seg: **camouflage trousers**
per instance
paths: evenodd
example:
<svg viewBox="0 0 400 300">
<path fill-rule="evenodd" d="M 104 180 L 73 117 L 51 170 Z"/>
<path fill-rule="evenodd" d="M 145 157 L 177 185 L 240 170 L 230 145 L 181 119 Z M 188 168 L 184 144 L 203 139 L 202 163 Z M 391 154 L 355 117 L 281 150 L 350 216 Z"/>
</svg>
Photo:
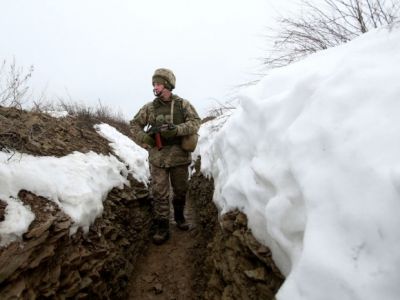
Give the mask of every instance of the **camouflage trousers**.
<svg viewBox="0 0 400 300">
<path fill-rule="evenodd" d="M 188 184 L 188 164 L 166 168 L 162 168 L 151 164 L 150 169 L 152 181 L 151 184 L 151 191 L 154 201 L 154 215 L 155 219 L 169 219 L 170 209 L 170 197 L 173 196 L 173 205 L 184 207 L 185 203 L 186 195 Z"/>
</svg>

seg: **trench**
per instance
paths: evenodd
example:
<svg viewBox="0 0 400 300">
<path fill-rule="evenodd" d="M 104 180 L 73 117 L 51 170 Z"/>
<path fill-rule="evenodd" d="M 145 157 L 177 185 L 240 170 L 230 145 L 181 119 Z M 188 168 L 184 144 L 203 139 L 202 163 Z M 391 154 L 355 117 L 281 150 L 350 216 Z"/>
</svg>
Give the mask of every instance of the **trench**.
<svg viewBox="0 0 400 300">
<path fill-rule="evenodd" d="M 270 250 L 257 242 L 247 227 L 247 217 L 236 210 L 220 217 L 212 200 L 214 188 L 212 179 L 204 178 L 200 171 L 200 161 L 198 161 L 189 183 L 186 216 L 192 226 L 189 232 L 178 231 L 171 219 L 171 239 L 160 247 L 151 244 L 152 226 L 152 210 L 147 188 L 129 176 L 130 185 L 122 189 L 114 188 L 105 198 L 103 212 L 90 227 L 89 232 L 80 231 L 70 236 L 72 221 L 55 203 L 26 190 L 20 190 L 17 197 L 35 213 L 35 219 L 21 238 L 4 247 L 0 247 L 0 299 L 178 299 L 273 299 L 283 279 L 273 262 Z M 107 155 L 112 152 L 107 141 L 92 128 L 99 120 L 71 117 L 56 119 L 44 114 L 0 107 L 0 147 L 38 156 L 52 156 L 61 157 L 76 151 L 84 152 L 91 151 Z M 6 219 L 7 203 L 0 199 L 0 223 Z"/>
<path fill-rule="evenodd" d="M 22 189 L 17 196 L 22 202 L 31 208 L 36 217 L 22 238 L 0 249 L 0 299 L 178 299 L 273 299 L 284 279 L 275 266 L 269 249 L 256 241 L 247 227 L 247 217 L 236 210 L 220 217 L 212 200 L 214 187 L 212 179 L 204 178 L 200 171 L 200 161 L 198 161 L 189 183 L 186 216 L 192 226 L 189 232 L 179 232 L 171 219 L 171 239 L 160 247 L 151 244 L 152 226 L 152 210 L 147 188 L 130 177 L 130 185 L 120 189 L 114 188 L 105 198 L 102 216 L 97 218 L 86 234 L 80 230 L 74 235 L 70 235 L 71 220 L 54 202 Z M 94 130 L 93 126 L 98 120 L 71 117 L 56 119 L 44 114 L 0 107 L 0 146 L 38 156 L 52 156 L 61 157 L 76 151 L 84 152 L 91 151 L 107 155 L 112 152 L 107 141 Z M 7 203 L 0 199 L 0 222 L 5 220 Z"/>
<path fill-rule="evenodd" d="M 239 211 L 232 211 L 218 219 L 218 212 L 212 200 L 214 188 L 213 180 L 205 178 L 200 172 L 200 161 L 197 162 L 195 174 L 190 179 L 185 215 L 187 220 L 191 225 L 191 229 L 187 232 L 183 232 L 176 228 L 174 221 L 170 220 L 171 238 L 162 246 L 150 245 L 147 251 L 140 257 L 135 271 L 129 283 L 129 299 L 169 299 L 273 299 L 284 279 L 272 260 L 272 255 L 268 248 L 258 243 L 247 227 L 247 217 Z"/>
<path fill-rule="evenodd" d="M 218 212 L 212 200 L 214 186 L 212 179 L 205 178 L 200 172 L 198 163 L 190 181 L 185 215 L 191 226 L 190 231 L 182 232 L 177 229 L 173 220 L 170 221 L 171 238 L 165 244 L 158 246 L 151 243 L 152 228 L 151 203 L 146 189 L 131 178 L 131 186 L 122 190 L 113 189 L 104 203 L 104 211 L 102 217 L 97 219 L 86 235 L 79 231 L 76 235 L 69 236 L 70 219 L 54 205 L 50 209 L 48 201 L 27 191 L 21 191 L 19 197 L 26 204 L 31 206 L 37 217 L 21 241 L 0 249 L 0 299 L 196 299 L 273 299 L 284 279 L 274 264 L 269 249 L 256 241 L 247 227 L 247 217 L 238 211 L 233 211 L 218 218 Z"/>
<path fill-rule="evenodd" d="M 213 183 L 196 173 L 189 182 L 188 195 L 185 210 L 185 217 L 190 226 L 189 232 L 178 230 L 172 216 L 170 220 L 170 239 L 162 245 L 149 244 L 148 248 L 139 259 L 134 273 L 130 281 L 128 299 L 204 299 L 204 291 L 209 277 L 205 268 L 205 260 L 207 256 L 207 246 L 213 237 L 217 222 L 217 211 L 211 200 L 213 192 Z M 199 207 L 199 203 L 207 204 Z M 172 206 L 170 216 L 173 215 Z"/>
</svg>

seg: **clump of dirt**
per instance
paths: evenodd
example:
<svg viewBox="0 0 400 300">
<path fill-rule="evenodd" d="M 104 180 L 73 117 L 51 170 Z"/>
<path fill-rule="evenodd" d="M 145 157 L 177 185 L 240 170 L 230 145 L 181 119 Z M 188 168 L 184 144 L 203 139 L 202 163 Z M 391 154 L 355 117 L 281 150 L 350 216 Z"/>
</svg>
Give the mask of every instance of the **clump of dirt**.
<svg viewBox="0 0 400 300">
<path fill-rule="evenodd" d="M 0 199 L 0 222 L 3 221 L 4 221 L 5 217 L 5 210 L 7 205 L 8 204 Z"/>
</svg>

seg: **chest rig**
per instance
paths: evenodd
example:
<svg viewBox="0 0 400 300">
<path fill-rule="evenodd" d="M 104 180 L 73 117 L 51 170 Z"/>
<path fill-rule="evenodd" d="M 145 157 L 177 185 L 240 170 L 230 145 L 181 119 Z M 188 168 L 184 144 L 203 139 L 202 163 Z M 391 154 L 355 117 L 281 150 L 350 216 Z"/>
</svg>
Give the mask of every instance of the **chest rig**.
<svg viewBox="0 0 400 300">
<path fill-rule="evenodd" d="M 168 103 L 163 103 L 161 100 L 157 99 L 153 101 L 154 114 L 155 118 L 155 126 L 160 126 L 164 124 L 171 124 L 178 125 L 185 122 L 184 116 L 184 112 L 181 99 L 177 98 Z M 174 138 L 163 139 L 163 143 L 167 145 L 181 144 L 181 137 L 172 137 Z"/>
</svg>

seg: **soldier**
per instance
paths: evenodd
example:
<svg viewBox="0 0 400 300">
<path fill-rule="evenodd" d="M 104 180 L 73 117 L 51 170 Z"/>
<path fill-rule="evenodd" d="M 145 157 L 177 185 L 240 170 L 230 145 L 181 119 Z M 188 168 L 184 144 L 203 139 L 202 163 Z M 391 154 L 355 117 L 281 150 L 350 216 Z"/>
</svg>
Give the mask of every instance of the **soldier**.
<svg viewBox="0 0 400 300">
<path fill-rule="evenodd" d="M 200 126 L 200 119 L 194 107 L 187 101 L 172 93 L 176 81 L 175 76 L 171 70 L 162 68 L 155 70 L 152 78 L 153 92 L 156 98 L 142 107 L 130 123 L 135 142 L 141 145 L 149 151 L 149 158 L 151 177 L 151 190 L 154 201 L 154 220 L 156 227 L 156 232 L 152 239 L 155 244 L 161 244 L 169 239 L 169 207 L 170 183 L 172 187 L 174 216 L 177 226 L 180 230 L 188 230 L 189 227 L 185 220 L 184 213 L 185 202 L 188 180 L 188 166 L 191 161 L 191 153 L 182 149 L 182 137 L 196 134 Z M 147 127 L 151 128 L 145 131 Z M 160 144 L 160 136 L 162 147 Z"/>
</svg>

